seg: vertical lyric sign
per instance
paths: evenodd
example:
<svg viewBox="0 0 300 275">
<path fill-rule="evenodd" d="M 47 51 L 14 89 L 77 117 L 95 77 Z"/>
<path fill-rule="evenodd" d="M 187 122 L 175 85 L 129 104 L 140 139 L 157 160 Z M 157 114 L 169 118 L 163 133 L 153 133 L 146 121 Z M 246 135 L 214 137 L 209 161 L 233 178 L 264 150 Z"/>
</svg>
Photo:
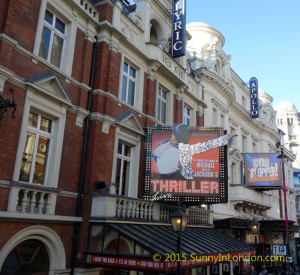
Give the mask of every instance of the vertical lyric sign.
<svg viewBox="0 0 300 275">
<path fill-rule="evenodd" d="M 172 57 L 177 57 L 185 55 L 186 51 L 186 7 L 185 9 L 186 1 L 184 0 L 173 0 L 173 4 L 172 23 Z"/>
<path fill-rule="evenodd" d="M 251 118 L 258 118 L 259 116 L 259 106 L 258 89 L 258 80 L 254 77 L 252 77 L 249 82 L 250 98 L 250 110 Z"/>
</svg>

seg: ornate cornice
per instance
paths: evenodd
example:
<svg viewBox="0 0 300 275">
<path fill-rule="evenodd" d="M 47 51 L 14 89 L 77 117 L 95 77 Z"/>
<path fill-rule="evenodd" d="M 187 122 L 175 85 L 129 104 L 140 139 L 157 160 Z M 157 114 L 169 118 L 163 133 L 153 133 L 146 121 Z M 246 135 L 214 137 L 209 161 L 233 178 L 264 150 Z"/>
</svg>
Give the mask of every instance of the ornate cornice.
<svg viewBox="0 0 300 275">
<path fill-rule="evenodd" d="M 209 82 L 217 86 L 226 94 L 229 99 L 230 102 L 236 102 L 235 93 L 217 74 L 211 72 L 206 69 L 202 68 L 201 68 L 194 71 L 194 75 L 199 77 L 199 76 L 206 79 Z"/>
</svg>

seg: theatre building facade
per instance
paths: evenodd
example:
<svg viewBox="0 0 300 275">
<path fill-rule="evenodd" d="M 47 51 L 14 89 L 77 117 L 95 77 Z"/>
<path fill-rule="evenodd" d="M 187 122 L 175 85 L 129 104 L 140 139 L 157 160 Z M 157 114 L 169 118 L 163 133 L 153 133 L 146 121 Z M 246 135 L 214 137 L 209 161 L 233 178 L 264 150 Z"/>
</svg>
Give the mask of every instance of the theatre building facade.
<svg viewBox="0 0 300 275">
<path fill-rule="evenodd" d="M 263 94 L 260 101 L 261 118 L 251 120 L 249 112 L 250 100 L 246 85 L 230 67 L 230 56 L 223 53 L 224 38 L 219 32 L 204 24 L 198 23 L 187 26 L 187 55 L 175 58 L 171 57 L 172 0 L 139 0 L 135 2 L 104 0 L 67 0 L 9 1 L 0 2 L 0 249 L 0 274 L 68 274 L 173 274 L 177 268 L 177 261 L 172 258 L 176 254 L 178 236 L 171 226 L 170 216 L 181 201 L 182 209 L 188 216 L 188 225 L 181 237 L 181 251 L 188 258 L 181 262 L 181 270 L 190 274 L 239 274 L 248 263 L 232 259 L 255 254 L 250 226 L 252 218 L 281 224 L 283 217 L 281 189 L 265 191 L 245 185 L 242 177 L 244 153 L 276 153 L 280 137 L 273 122 L 270 96 Z M 150 196 L 147 192 L 151 159 L 148 150 L 151 129 L 171 130 L 170 125 L 184 123 L 194 131 L 217 129 L 220 134 L 224 130 L 238 135 L 231 147 L 227 145 L 220 150 L 222 157 L 222 181 L 217 189 L 222 199 L 213 194 L 215 189 L 202 186 L 200 199 L 171 200 L 164 196 Z M 278 240 L 273 241 L 273 227 L 265 230 L 268 245 L 285 242 L 282 227 L 276 229 Z M 288 187 L 289 219 L 291 226 L 295 220 L 295 205 L 291 195 L 293 190 L 287 177 Z M 242 220 L 243 227 L 232 228 L 231 221 Z M 214 199 L 206 199 L 203 194 L 212 192 Z M 288 156 L 287 167 L 294 157 L 286 151 Z M 212 257 L 219 257 L 216 262 Z"/>
</svg>

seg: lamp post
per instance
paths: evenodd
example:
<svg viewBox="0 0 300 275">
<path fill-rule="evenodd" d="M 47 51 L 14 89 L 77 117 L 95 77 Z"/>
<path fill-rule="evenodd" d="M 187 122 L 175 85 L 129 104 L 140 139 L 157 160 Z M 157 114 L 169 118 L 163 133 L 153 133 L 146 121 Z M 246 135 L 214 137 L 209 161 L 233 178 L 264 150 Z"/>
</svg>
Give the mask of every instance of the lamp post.
<svg viewBox="0 0 300 275">
<path fill-rule="evenodd" d="M 181 247 L 180 249 L 181 237 L 181 233 L 185 230 L 188 220 L 188 215 L 179 208 L 177 210 L 170 215 L 170 217 L 173 228 L 174 231 L 177 232 L 177 247 L 176 254 L 180 256 L 177 257 L 179 257 L 177 263 L 177 275 L 180 275 L 180 262 L 181 258 L 180 253 Z"/>
<path fill-rule="evenodd" d="M 282 181 L 283 185 L 284 201 L 285 222 L 286 224 L 286 239 L 287 253 L 286 257 L 289 256 L 290 252 L 289 245 L 289 235 L 288 218 L 287 207 L 286 190 L 286 186 L 285 169 L 284 162 L 287 157 L 284 153 L 283 148 L 283 139 L 282 137 L 280 141 L 281 149 L 281 153 L 279 154 L 277 158 L 281 160 L 282 170 Z M 288 267 L 289 269 L 289 265 L 288 263 Z"/>
<path fill-rule="evenodd" d="M 260 223 L 253 219 L 254 220 L 250 223 L 250 227 L 252 232 L 255 236 L 255 243 L 256 255 L 256 259 L 255 264 L 256 274 L 258 274 L 258 263 L 257 259 L 258 246 L 257 238 L 259 234 L 260 227 Z"/>
</svg>

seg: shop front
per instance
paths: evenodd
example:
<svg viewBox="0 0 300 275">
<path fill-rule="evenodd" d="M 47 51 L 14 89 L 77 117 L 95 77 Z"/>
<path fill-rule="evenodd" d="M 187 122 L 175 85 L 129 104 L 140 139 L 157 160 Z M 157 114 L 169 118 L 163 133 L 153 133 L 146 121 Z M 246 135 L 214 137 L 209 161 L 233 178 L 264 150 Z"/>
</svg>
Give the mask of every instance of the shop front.
<svg viewBox="0 0 300 275">
<path fill-rule="evenodd" d="M 257 255 L 260 260 L 252 263 L 255 266 L 260 270 L 262 266 L 266 266 L 268 271 L 273 272 L 279 268 L 284 260 L 280 260 L 280 256 L 287 256 L 286 239 L 285 241 L 286 231 L 286 225 L 284 220 L 279 220 L 266 216 L 259 216 L 255 215 L 248 219 L 235 218 L 231 218 L 215 221 L 215 227 L 243 242 L 257 249 Z M 258 221 L 260 224 L 260 229 L 255 243 L 255 236 L 250 228 L 250 224 L 253 219 Z M 297 264 L 297 260 L 295 256 L 294 241 L 291 237 L 289 241 L 290 244 L 289 255 L 293 257 L 292 263 Z M 294 221 L 289 221 L 289 235 L 292 236 L 297 227 L 293 225 Z M 285 247 L 285 253 L 280 253 L 275 251 L 273 246 L 280 247 Z M 244 269 L 250 268 L 250 264 L 245 263 Z"/>
</svg>

